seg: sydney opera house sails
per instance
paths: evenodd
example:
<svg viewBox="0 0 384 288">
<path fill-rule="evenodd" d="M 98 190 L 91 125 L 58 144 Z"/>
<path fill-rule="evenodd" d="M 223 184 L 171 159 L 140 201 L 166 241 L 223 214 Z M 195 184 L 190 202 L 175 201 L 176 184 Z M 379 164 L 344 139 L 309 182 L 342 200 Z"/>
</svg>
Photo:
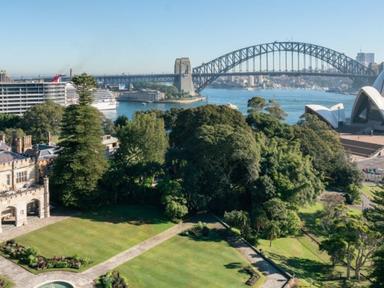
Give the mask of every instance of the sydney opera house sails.
<svg viewBox="0 0 384 288">
<path fill-rule="evenodd" d="M 320 118 L 327 123 L 333 128 L 335 129 L 339 127 L 339 123 L 345 121 L 344 104 L 340 103 L 328 108 L 327 107 L 320 105 L 306 105 L 305 108 L 305 112 L 308 113 L 317 115 Z"/>
<path fill-rule="evenodd" d="M 378 129 L 382 130 L 384 127 L 384 70 L 376 80 L 372 86 L 366 86 L 361 89 L 358 94 L 355 100 L 352 111 L 351 118 L 351 123 L 365 123 L 372 127 L 372 129 Z"/>
<path fill-rule="evenodd" d="M 352 110 L 350 122 L 351 125 L 365 129 L 374 130 L 384 130 L 384 70 L 378 77 L 372 86 L 366 86 L 361 88 L 355 100 Z M 306 105 L 305 112 L 315 114 L 335 129 L 339 128 L 341 122 L 345 122 L 344 107 L 341 103 L 329 108 L 319 105 Z"/>
</svg>

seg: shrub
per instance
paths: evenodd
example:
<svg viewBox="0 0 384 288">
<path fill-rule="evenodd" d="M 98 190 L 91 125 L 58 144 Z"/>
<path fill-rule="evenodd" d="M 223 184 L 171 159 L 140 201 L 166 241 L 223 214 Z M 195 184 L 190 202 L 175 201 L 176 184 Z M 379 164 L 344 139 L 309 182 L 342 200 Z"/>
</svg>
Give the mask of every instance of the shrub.
<svg viewBox="0 0 384 288">
<path fill-rule="evenodd" d="M 205 237 L 209 236 L 210 230 L 207 225 L 206 223 L 200 221 L 192 227 L 189 231 L 192 236 L 197 237 Z"/>
<path fill-rule="evenodd" d="M 229 225 L 240 230 L 242 236 L 244 236 L 249 233 L 250 227 L 250 223 L 248 213 L 244 211 L 238 210 L 232 210 L 232 211 L 224 213 L 224 221 Z"/>
<path fill-rule="evenodd" d="M 355 202 L 355 201 L 359 200 L 360 196 L 360 189 L 358 185 L 354 184 L 351 184 L 347 186 L 346 191 L 345 197 L 346 199 L 346 203 L 349 204 L 354 204 Z"/>
<path fill-rule="evenodd" d="M 169 199 L 164 201 L 165 207 L 165 212 L 166 216 L 173 220 L 176 220 L 181 219 L 186 215 L 188 214 L 188 209 L 186 205 L 185 204 L 186 201 L 181 201 L 171 200 Z"/>
<path fill-rule="evenodd" d="M 111 271 L 113 272 L 108 272 L 107 274 L 100 276 L 99 280 L 98 281 L 98 285 L 96 285 L 100 288 L 128 288 L 128 284 L 126 280 L 123 276 L 121 276 L 119 272 L 115 271 Z"/>
</svg>

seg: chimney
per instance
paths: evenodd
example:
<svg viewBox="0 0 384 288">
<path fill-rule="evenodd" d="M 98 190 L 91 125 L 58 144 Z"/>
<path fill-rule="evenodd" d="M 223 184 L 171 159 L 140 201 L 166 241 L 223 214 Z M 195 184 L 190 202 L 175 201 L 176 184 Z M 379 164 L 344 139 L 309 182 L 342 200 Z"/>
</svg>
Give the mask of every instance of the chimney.
<svg viewBox="0 0 384 288">
<path fill-rule="evenodd" d="M 27 150 L 32 149 L 32 136 L 30 135 L 25 135 L 27 136 L 18 137 L 14 139 L 13 144 L 13 150 L 15 153 L 22 154 L 26 152 Z"/>
<path fill-rule="evenodd" d="M 32 149 L 32 137 L 31 135 L 27 135 L 22 137 L 23 143 L 22 147 L 23 151 L 22 153 L 25 153 L 27 150 Z"/>
<path fill-rule="evenodd" d="M 22 140 L 22 139 L 18 137 L 14 139 L 13 144 L 13 151 L 16 153 L 21 154 L 23 153 Z"/>
<path fill-rule="evenodd" d="M 53 141 L 51 133 L 48 131 L 48 143 L 47 143 L 49 146 L 52 145 L 52 139 Z"/>
</svg>

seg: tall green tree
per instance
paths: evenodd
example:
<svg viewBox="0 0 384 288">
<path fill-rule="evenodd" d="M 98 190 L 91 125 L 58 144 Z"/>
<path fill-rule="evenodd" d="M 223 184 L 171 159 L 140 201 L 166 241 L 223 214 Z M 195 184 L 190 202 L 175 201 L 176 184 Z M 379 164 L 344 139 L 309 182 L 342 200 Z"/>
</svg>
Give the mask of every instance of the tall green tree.
<svg viewBox="0 0 384 288">
<path fill-rule="evenodd" d="M 372 224 L 374 229 L 378 232 L 383 236 L 384 236 L 384 186 L 380 186 L 374 193 L 374 197 L 372 201 L 373 204 L 372 207 L 366 210 L 365 213 L 366 216 Z"/>
<path fill-rule="evenodd" d="M 328 187 L 341 190 L 346 190 L 349 185 L 353 184 L 360 185 L 362 179 L 362 175 L 355 165 L 349 161 L 336 132 L 332 130 L 322 121 L 316 115 L 305 114 L 303 118 L 298 124 L 294 126 L 294 133 L 296 138 L 300 141 L 301 149 L 304 155 L 309 155 L 312 159 L 313 167 L 319 172 L 319 176 L 326 185 Z"/>
<path fill-rule="evenodd" d="M 158 118 L 155 113 L 136 113 L 132 121 L 123 119 L 117 127 L 117 134 L 120 144 L 119 148 L 114 155 L 111 166 L 106 178 L 106 186 L 109 193 L 114 202 L 118 201 L 119 197 L 124 197 L 137 198 L 138 194 L 141 190 L 144 197 L 144 191 L 151 190 L 154 177 L 161 173 L 162 167 L 165 160 L 165 156 L 168 146 L 168 138 L 164 126 L 164 122 L 162 118 Z"/>
<path fill-rule="evenodd" d="M 182 218 L 188 213 L 187 200 L 182 190 L 182 186 L 179 181 L 167 179 L 163 179 L 158 183 L 157 188 L 162 196 L 161 202 L 164 206 L 165 214 L 173 220 L 177 220 Z"/>
<path fill-rule="evenodd" d="M 247 195 L 248 187 L 258 178 L 258 165 L 260 157 L 259 148 L 254 137 L 249 129 L 231 127 L 228 125 L 203 125 L 194 132 L 194 138 L 180 148 L 182 152 L 181 175 L 184 180 L 185 190 L 188 194 L 189 203 L 196 209 L 204 209 L 209 208 L 220 211 L 236 209 Z"/>
<path fill-rule="evenodd" d="M 272 245 L 272 241 L 280 237 L 281 236 L 281 232 L 279 223 L 277 221 L 273 220 L 268 223 L 266 230 L 266 236 L 267 238 L 270 242 L 270 248 Z"/>
<path fill-rule="evenodd" d="M 165 158 L 165 153 L 168 146 L 168 140 L 164 126 L 164 120 L 157 118 L 155 113 L 136 113 L 133 120 L 128 122 L 119 129 L 118 136 L 120 143 L 120 147 L 115 158 L 119 158 L 128 164 L 155 162 L 163 165 Z"/>
<path fill-rule="evenodd" d="M 360 215 L 355 215 L 348 213 L 343 213 L 344 216 L 334 219 L 334 227 L 330 232 L 325 240 L 322 241 L 321 248 L 326 251 L 331 257 L 339 259 L 342 258 L 346 262 L 347 270 L 347 279 L 350 279 L 352 268 L 355 270 L 355 276 L 357 280 L 360 280 L 361 272 L 362 268 L 366 266 L 369 260 L 379 246 L 382 240 L 378 233 L 372 230 L 369 223 L 365 217 Z"/>
<path fill-rule="evenodd" d="M 47 102 L 33 106 L 28 110 L 24 113 L 23 120 L 23 125 L 24 129 L 27 134 L 32 135 L 32 141 L 35 143 L 48 143 L 49 134 L 52 136 L 58 136 L 60 132 L 62 117 L 63 119 L 64 108 L 60 105 L 53 102 L 49 100 Z"/>
<path fill-rule="evenodd" d="M 22 118 L 21 116 L 10 114 L 5 114 L 1 113 L 0 116 L 0 131 L 3 131 L 8 128 L 8 129 L 10 128 L 14 129 L 21 128 L 23 127 Z"/>
<path fill-rule="evenodd" d="M 287 113 L 283 110 L 279 104 L 279 103 L 274 100 L 269 100 L 267 107 L 265 109 L 269 114 L 279 120 L 284 120 L 284 119 L 287 115 Z"/>
<path fill-rule="evenodd" d="M 371 273 L 370 275 L 372 281 L 373 279 L 371 286 L 373 288 L 380 288 L 384 287 L 384 246 L 381 246 L 374 254 L 372 260 L 373 264 L 373 268 Z"/>
<path fill-rule="evenodd" d="M 318 196 L 323 189 L 322 183 L 312 165 L 311 159 L 307 156 L 303 156 L 300 150 L 300 144 L 296 141 L 289 142 L 284 139 L 278 138 L 269 139 L 265 137 L 258 137 L 262 148 L 260 166 L 260 173 L 261 177 L 255 182 L 254 197 L 261 203 L 270 199 L 276 197 L 285 201 L 292 202 L 298 204 L 310 203 Z"/>
<path fill-rule="evenodd" d="M 92 91 L 95 86 L 95 80 L 90 75 L 84 74 L 72 78 L 79 96 L 80 105 L 72 105 L 66 108 L 63 116 L 62 127 L 59 145 L 63 148 L 55 162 L 52 180 L 57 197 L 65 206 L 86 209 L 98 204 L 97 200 L 100 196 L 98 185 L 99 181 L 106 169 L 107 165 L 104 148 L 101 143 L 102 127 L 99 111 L 95 108 L 89 105 L 92 101 Z"/>
<path fill-rule="evenodd" d="M 248 108 L 248 113 L 255 112 L 261 112 L 267 105 L 267 101 L 263 98 L 259 96 L 256 96 L 248 100 L 247 104 Z"/>
<path fill-rule="evenodd" d="M 19 128 L 7 128 L 3 131 L 0 131 L 1 134 L 4 134 L 6 143 L 10 146 L 12 147 L 16 144 L 15 143 L 16 138 L 20 138 L 26 135 L 23 129 Z"/>
<path fill-rule="evenodd" d="M 93 99 L 92 95 L 92 91 L 96 88 L 97 83 L 95 79 L 89 75 L 85 73 L 82 73 L 84 74 L 74 76 L 72 79 L 72 82 L 76 89 L 79 96 L 79 104 L 82 105 L 88 105 L 92 103 Z"/>
</svg>

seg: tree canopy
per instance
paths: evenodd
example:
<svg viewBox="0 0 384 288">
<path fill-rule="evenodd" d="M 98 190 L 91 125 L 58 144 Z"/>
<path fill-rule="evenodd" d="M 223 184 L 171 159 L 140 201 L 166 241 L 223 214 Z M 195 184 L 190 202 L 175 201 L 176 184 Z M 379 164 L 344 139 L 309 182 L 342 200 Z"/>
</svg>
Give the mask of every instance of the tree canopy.
<svg viewBox="0 0 384 288">
<path fill-rule="evenodd" d="M 60 132 L 62 118 L 63 118 L 64 109 L 62 106 L 51 101 L 47 101 L 47 102 L 33 106 L 23 114 L 23 127 L 25 127 L 25 132 L 30 135 L 32 135 L 32 141 L 35 143 L 48 143 L 49 134 L 52 136 L 58 136 Z"/>
<path fill-rule="evenodd" d="M 99 196 L 98 183 L 106 169 L 106 161 L 104 148 L 101 143 L 102 131 L 101 118 L 98 110 L 90 105 L 88 100 L 91 96 L 92 83 L 95 83 L 92 77 L 84 74 L 77 78 L 76 83 L 77 91 L 81 100 L 79 105 L 71 105 L 66 108 L 63 116 L 62 127 L 59 145 L 63 148 L 55 162 L 53 182 L 56 193 L 56 197 L 66 206 L 86 209 L 98 204 L 97 200 Z"/>
</svg>

